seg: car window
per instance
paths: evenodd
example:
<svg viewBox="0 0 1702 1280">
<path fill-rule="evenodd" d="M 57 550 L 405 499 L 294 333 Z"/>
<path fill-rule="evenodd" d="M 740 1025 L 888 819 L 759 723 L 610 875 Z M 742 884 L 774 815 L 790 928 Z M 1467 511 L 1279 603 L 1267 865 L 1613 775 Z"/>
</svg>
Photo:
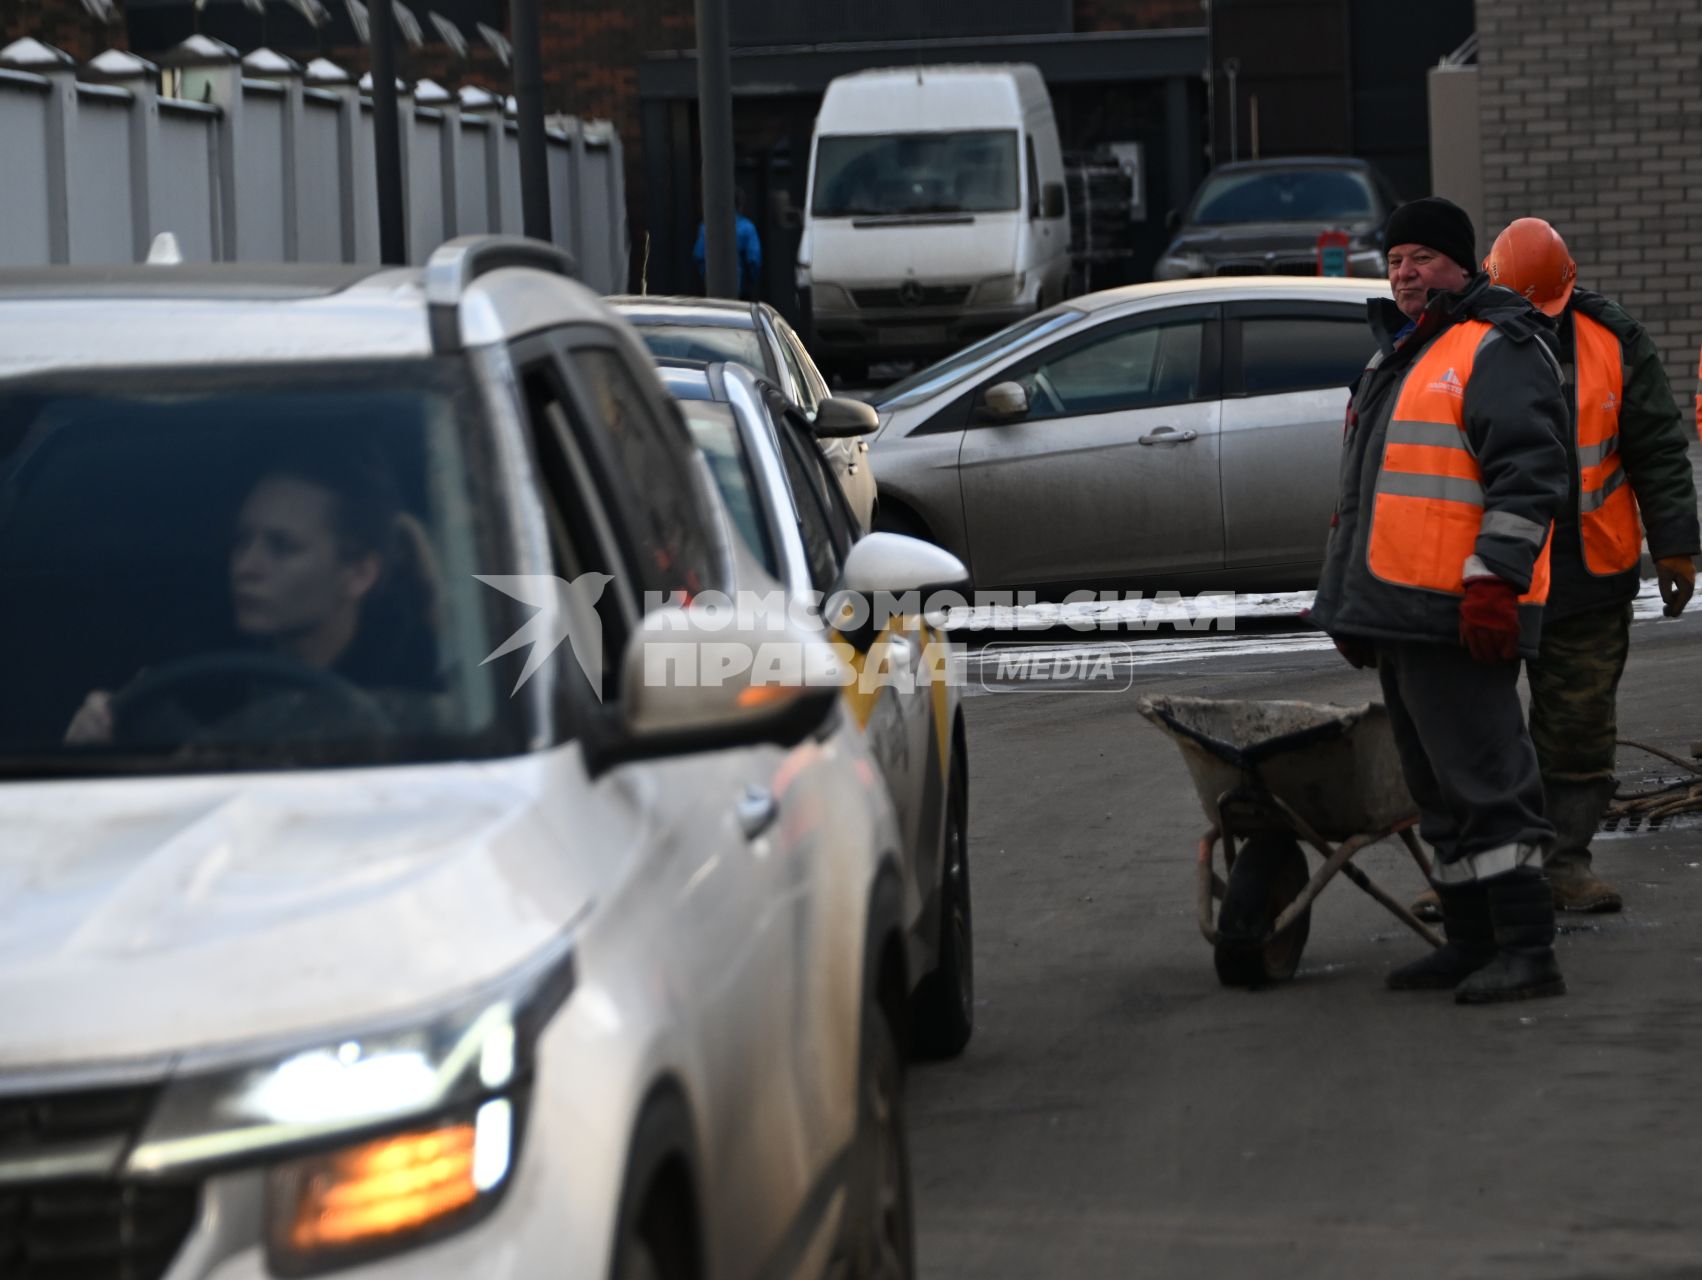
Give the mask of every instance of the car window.
<svg viewBox="0 0 1702 1280">
<path fill-rule="evenodd" d="M 817 218 L 868 215 L 1012 211 L 1019 209 L 1017 132 L 1013 129 L 952 132 L 879 133 L 864 135 L 817 135 L 811 215 Z"/>
<path fill-rule="evenodd" d="M 833 495 L 826 481 L 820 451 L 802 441 L 800 431 L 790 429 L 783 420 L 779 425 L 781 458 L 796 505 L 813 587 L 825 593 L 835 586 L 843 560 L 852 539 L 848 529 L 834 518 Z"/>
<path fill-rule="evenodd" d="M 1375 339 L 1363 318 L 1349 315 L 1339 319 L 1310 316 L 1245 317 L 1241 320 L 1242 386 L 1247 395 L 1258 395 L 1347 386 L 1360 374 L 1375 350 Z"/>
<path fill-rule="evenodd" d="M 804 412 L 806 416 L 813 419 L 817 409 L 817 402 L 796 350 L 783 336 L 777 333 L 776 341 L 782 361 L 785 365 L 794 401 Z"/>
<path fill-rule="evenodd" d="M 771 575 L 778 577 L 780 573 L 778 558 L 762 513 L 750 457 L 736 423 L 731 406 L 720 402 L 695 401 L 681 404 L 687 425 L 696 443 L 708 461 L 719 492 L 733 522 L 749 548 Z"/>
<path fill-rule="evenodd" d="M 620 509 L 635 561 L 634 570 L 647 591 L 693 595 L 713 584 L 715 556 L 689 469 L 689 440 L 674 422 L 665 423 L 644 396 L 623 359 L 612 348 L 578 347 L 570 355 L 589 392 L 589 406 L 610 445 L 610 455 L 624 488 Z"/>
<path fill-rule="evenodd" d="M 1356 170 L 1329 168 L 1321 169 L 1258 170 L 1221 173 L 1208 178 L 1187 220 L 1192 225 L 1215 225 L 1252 222 L 1317 221 L 1370 218 L 1375 214 L 1372 190 L 1365 176 Z"/>
<path fill-rule="evenodd" d="M 577 589 L 595 597 L 591 602 L 601 631 L 600 643 L 581 652 L 572 633 L 557 651 L 558 672 L 569 681 L 579 678 L 598 682 L 605 705 L 619 695 L 619 666 L 630 630 L 620 597 L 631 598 L 631 582 L 623 580 L 628 570 L 614 555 L 614 535 L 606 514 L 589 494 L 590 476 L 578 441 L 585 438 L 584 425 L 552 358 L 531 361 L 521 372 L 524 405 L 533 449 L 543 489 L 540 495 L 548 527 L 555 577 L 565 584 L 579 583 L 586 574 L 598 575 Z M 605 578 L 601 590 L 594 584 Z"/>
<path fill-rule="evenodd" d="M 635 326 L 648 349 L 657 357 L 712 363 L 727 361 L 737 362 L 760 374 L 770 374 L 759 339 L 754 330 L 729 326 L 641 323 Z"/>
<path fill-rule="evenodd" d="M 798 335 L 785 321 L 776 319 L 775 327 L 782 341 L 790 350 L 801 375 L 805 395 L 809 398 L 804 402 L 812 419 L 822 400 L 830 396 L 831 392 Z"/>
<path fill-rule="evenodd" d="M 524 700 L 510 699 L 514 668 L 485 662 L 528 614 L 477 577 L 519 572 L 504 513 L 519 497 L 495 455 L 476 383 L 461 359 L 110 371 L 82 370 L 36 379 L 0 380 L 0 589 L 8 624 L 0 630 L 0 768 L 12 776 L 311 768 L 486 757 L 523 750 L 532 733 Z"/>
<path fill-rule="evenodd" d="M 1026 138 L 1026 164 L 1028 188 L 1028 212 L 1030 218 L 1039 218 L 1042 213 L 1041 190 L 1034 138 L 1030 133 Z"/>
<path fill-rule="evenodd" d="M 1016 377 L 1029 393 L 1029 420 L 1086 415 L 1186 402 L 1199 398 L 1202 388 L 1204 320 L 1190 320 L 1166 324 L 1149 324 L 1117 330 L 1058 356 L 1038 362 Z"/>
<path fill-rule="evenodd" d="M 1084 320 L 1087 314 L 1074 308 L 1043 312 L 1027 317 L 896 383 L 871 399 L 876 408 L 899 408 L 920 402 L 954 385 L 963 383 L 997 362 L 1018 346 L 1045 335 L 1059 332 Z"/>
</svg>

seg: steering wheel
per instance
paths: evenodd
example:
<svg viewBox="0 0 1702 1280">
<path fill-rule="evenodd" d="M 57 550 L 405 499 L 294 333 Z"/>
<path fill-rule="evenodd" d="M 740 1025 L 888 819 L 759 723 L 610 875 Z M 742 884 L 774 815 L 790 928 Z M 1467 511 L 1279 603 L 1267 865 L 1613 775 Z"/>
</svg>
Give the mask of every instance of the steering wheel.
<svg viewBox="0 0 1702 1280">
<path fill-rule="evenodd" d="M 1045 397 L 1047 412 L 1062 416 L 1065 412 L 1064 404 L 1044 370 L 1037 368 L 1033 374 L 1035 390 Z"/>
<path fill-rule="evenodd" d="M 391 728 L 389 717 L 369 694 L 339 675 L 278 653 L 235 650 L 194 656 L 151 669 L 114 694 L 111 705 L 115 742 L 138 746 L 164 738 L 183 740 L 228 716 L 237 697 L 256 685 L 279 692 L 303 692 L 329 703 L 328 711 L 339 722 L 373 732 Z M 202 712 L 197 704 L 225 702 L 223 711 Z"/>
</svg>

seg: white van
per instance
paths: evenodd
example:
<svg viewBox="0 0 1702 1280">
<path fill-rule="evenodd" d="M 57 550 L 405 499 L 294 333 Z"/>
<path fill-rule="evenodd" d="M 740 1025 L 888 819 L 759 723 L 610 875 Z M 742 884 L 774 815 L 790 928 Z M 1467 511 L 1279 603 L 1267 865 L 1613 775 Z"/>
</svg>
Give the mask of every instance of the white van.
<svg viewBox="0 0 1702 1280">
<path fill-rule="evenodd" d="M 816 124 L 798 276 L 799 290 L 809 290 L 818 358 L 849 376 L 861 375 L 872 358 L 935 358 L 1063 298 L 1069 273 L 1069 223 L 1060 143 L 1048 93 L 1037 67 L 1020 64 L 927 66 L 866 71 L 837 78 L 829 85 Z"/>
</svg>

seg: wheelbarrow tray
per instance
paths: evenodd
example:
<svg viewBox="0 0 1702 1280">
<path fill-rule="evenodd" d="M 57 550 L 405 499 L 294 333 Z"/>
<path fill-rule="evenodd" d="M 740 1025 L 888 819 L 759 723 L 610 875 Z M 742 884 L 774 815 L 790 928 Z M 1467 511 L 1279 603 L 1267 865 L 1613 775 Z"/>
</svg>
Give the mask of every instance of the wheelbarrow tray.
<svg viewBox="0 0 1702 1280">
<path fill-rule="evenodd" d="M 1201 804 L 1215 828 L 1226 829 L 1219 800 L 1234 791 L 1243 800 L 1266 793 L 1282 802 L 1326 840 L 1344 840 L 1353 835 L 1390 829 L 1413 816 L 1417 808 L 1405 785 L 1387 711 L 1379 702 L 1347 706 L 1289 701 L 1221 700 L 1179 696 L 1153 696 L 1140 699 L 1139 711 L 1179 744 Z M 1232 826 L 1241 835 L 1292 830 L 1291 824 L 1276 811 L 1261 812 L 1256 803 L 1235 806 Z"/>
</svg>

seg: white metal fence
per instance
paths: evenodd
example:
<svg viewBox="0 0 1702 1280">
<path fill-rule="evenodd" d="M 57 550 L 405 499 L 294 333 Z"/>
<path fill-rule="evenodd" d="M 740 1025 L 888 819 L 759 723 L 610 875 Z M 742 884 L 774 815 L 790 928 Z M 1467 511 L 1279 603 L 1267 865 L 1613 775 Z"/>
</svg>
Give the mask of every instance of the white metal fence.
<svg viewBox="0 0 1702 1280">
<path fill-rule="evenodd" d="M 195 36 L 167 58 L 165 71 L 129 54 L 110 50 L 80 70 L 66 56 L 35 41 L 20 41 L 0 52 L 0 151 L 8 170 L 0 189 L 0 265 L 137 262 L 160 231 L 174 232 L 186 260 L 378 262 L 379 246 L 371 102 L 342 70 L 323 60 L 303 69 L 264 49 L 242 59 L 219 42 Z M 408 257 L 419 263 L 445 239 L 470 232 L 522 230 L 518 143 L 511 103 L 472 87 L 455 94 L 424 80 L 400 97 Z M 554 116 L 547 133 L 553 240 L 575 254 L 584 283 L 601 292 L 622 291 L 627 283 L 627 237 L 621 142 L 609 123 Z"/>
</svg>

